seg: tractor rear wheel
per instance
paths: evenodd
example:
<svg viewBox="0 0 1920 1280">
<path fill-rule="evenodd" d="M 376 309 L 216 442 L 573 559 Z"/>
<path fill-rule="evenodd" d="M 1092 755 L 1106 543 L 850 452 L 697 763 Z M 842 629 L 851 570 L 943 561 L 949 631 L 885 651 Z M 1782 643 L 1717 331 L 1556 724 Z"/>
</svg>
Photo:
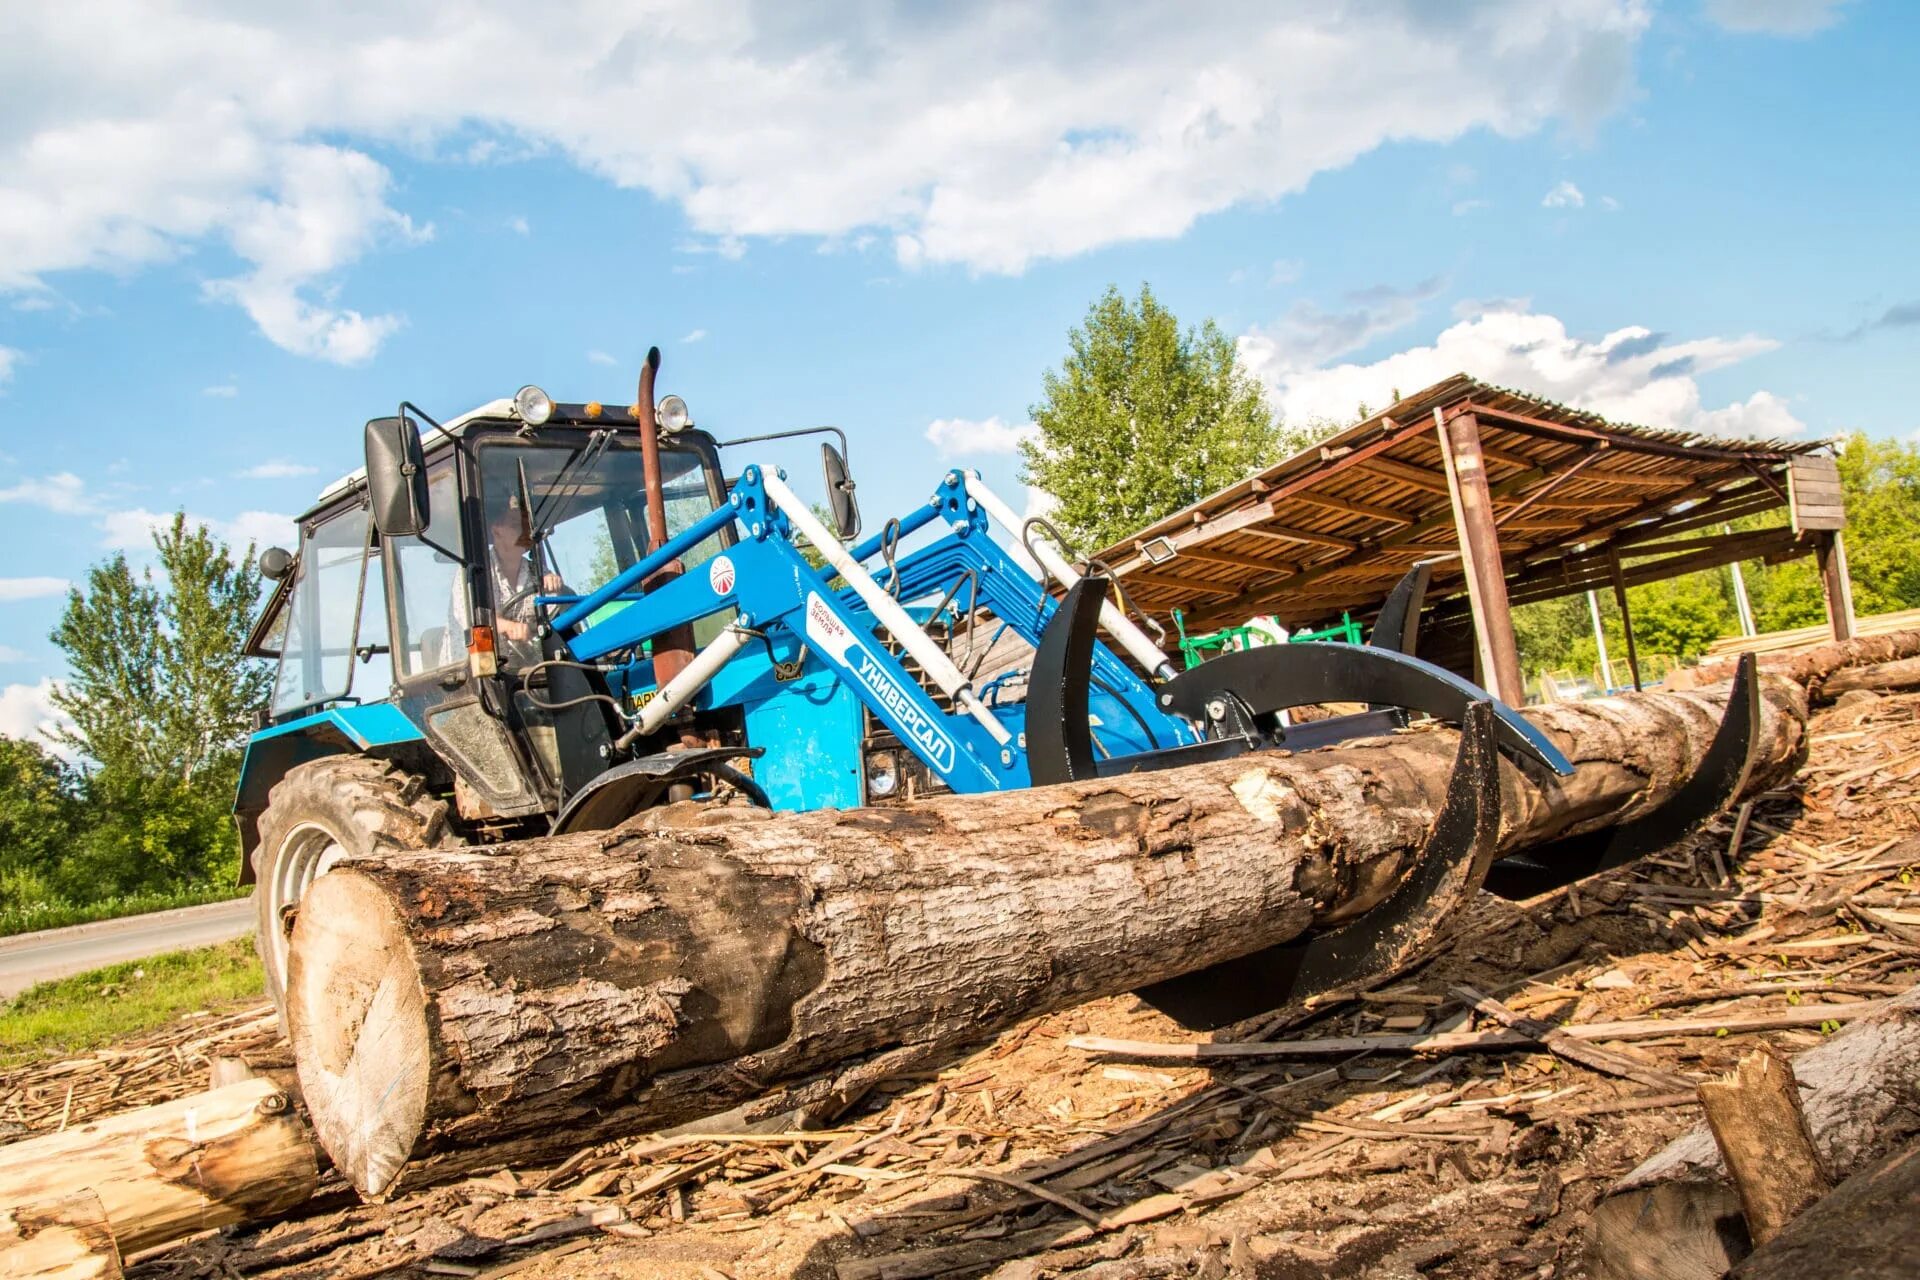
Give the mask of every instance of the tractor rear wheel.
<svg viewBox="0 0 1920 1280">
<path fill-rule="evenodd" d="M 370 856 L 438 846 L 449 842 L 448 805 L 428 792 L 422 779 L 389 762 L 363 756 L 332 755 L 291 768 L 273 788 L 258 824 L 260 841 L 253 854 L 256 882 L 255 897 L 259 918 L 256 945 L 262 959 L 268 992 L 284 1020 L 288 941 L 300 900 L 308 886 L 344 855 Z"/>
</svg>

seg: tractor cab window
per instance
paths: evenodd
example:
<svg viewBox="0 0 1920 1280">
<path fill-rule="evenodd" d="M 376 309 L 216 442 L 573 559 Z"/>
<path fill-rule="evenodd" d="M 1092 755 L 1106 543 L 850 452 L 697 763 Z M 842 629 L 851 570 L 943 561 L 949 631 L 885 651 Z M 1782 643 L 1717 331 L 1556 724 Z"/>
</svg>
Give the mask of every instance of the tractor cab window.
<svg viewBox="0 0 1920 1280">
<path fill-rule="evenodd" d="M 636 444 L 502 441 L 484 444 L 479 452 L 497 639 L 508 659 L 531 650 L 538 595 L 585 595 L 643 557 L 647 546 L 647 500 L 642 454 Z M 714 509 L 708 469 L 698 452 L 663 447 L 660 452 L 668 536 L 683 530 Z M 723 545 L 718 535 L 701 543 L 683 559 L 689 570 L 718 553 Z M 696 640 L 718 633 L 728 619 L 707 619 L 695 626 Z"/>
<path fill-rule="evenodd" d="M 354 507 L 306 526 L 294 577 L 279 618 L 273 622 L 280 659 L 271 705 L 275 714 L 284 714 L 351 697 L 360 702 L 387 698 L 391 679 L 384 633 L 385 594 L 376 547 L 369 555 L 369 517 L 365 508 Z"/>
</svg>

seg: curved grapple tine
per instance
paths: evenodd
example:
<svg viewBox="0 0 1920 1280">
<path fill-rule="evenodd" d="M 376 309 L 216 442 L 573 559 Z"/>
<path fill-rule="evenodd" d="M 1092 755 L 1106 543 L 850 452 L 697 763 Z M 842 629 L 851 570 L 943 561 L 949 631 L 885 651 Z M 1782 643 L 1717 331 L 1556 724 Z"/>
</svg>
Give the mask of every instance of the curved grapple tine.
<svg viewBox="0 0 1920 1280">
<path fill-rule="evenodd" d="M 1370 647 L 1389 649 L 1411 655 L 1415 653 L 1420 612 L 1432 570 L 1431 564 L 1421 563 L 1412 567 L 1393 588 L 1383 605 L 1370 632 L 1368 643 Z"/>
<path fill-rule="evenodd" d="M 1695 773 L 1656 809 L 1626 823 L 1558 840 L 1499 861 L 1490 873 L 1487 888 L 1501 896 L 1515 899 L 1530 897 L 1626 863 L 1673 844 L 1723 810 L 1742 789 L 1751 766 L 1752 747 L 1760 719 L 1760 695 L 1756 661 L 1750 652 L 1740 657 L 1722 720 Z"/>
<path fill-rule="evenodd" d="M 1257 715 L 1311 703 L 1354 702 L 1409 709 L 1458 724 L 1470 704 L 1487 700 L 1496 719 L 1495 732 L 1499 745 L 1517 758 L 1564 777 L 1572 772 L 1572 764 L 1536 726 L 1479 687 L 1441 667 L 1395 650 L 1326 642 L 1265 647 L 1223 654 L 1179 675 L 1162 687 L 1161 707 L 1205 724 L 1207 704 L 1223 693 L 1235 697 Z"/>
<path fill-rule="evenodd" d="M 1412 869 L 1387 899 L 1347 924 L 1145 988 L 1138 995 L 1193 1030 L 1210 1030 L 1336 990 L 1363 988 L 1393 975 L 1426 953 L 1451 915 L 1477 893 L 1491 865 L 1498 837 L 1500 794 L 1492 707 L 1482 700 L 1464 711 L 1458 750 L 1445 801 Z"/>
<path fill-rule="evenodd" d="M 1097 776 L 1088 705 L 1093 647 L 1108 582 L 1103 576 L 1087 575 L 1074 585 L 1055 611 L 1042 636 L 1029 673 L 1025 715 L 1025 739 L 1031 783 L 1037 786 L 1091 779 Z"/>
</svg>

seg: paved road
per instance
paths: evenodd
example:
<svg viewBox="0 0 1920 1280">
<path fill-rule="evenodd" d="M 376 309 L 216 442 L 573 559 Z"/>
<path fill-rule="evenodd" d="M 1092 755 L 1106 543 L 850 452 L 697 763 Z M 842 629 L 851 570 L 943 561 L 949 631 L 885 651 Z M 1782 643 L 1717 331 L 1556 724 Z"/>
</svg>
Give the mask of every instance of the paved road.
<svg viewBox="0 0 1920 1280">
<path fill-rule="evenodd" d="M 256 918 L 252 897 L 0 938 L 0 1000 L 10 998 L 33 984 L 127 960 L 140 959 L 165 952 L 209 945 L 250 934 Z"/>
</svg>

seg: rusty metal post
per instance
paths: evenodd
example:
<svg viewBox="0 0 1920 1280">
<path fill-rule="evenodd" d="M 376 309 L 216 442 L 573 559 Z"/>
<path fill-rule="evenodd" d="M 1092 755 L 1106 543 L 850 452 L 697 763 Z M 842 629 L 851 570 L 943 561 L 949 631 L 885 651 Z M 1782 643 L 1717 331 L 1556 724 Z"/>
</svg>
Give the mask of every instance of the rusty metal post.
<svg viewBox="0 0 1920 1280">
<path fill-rule="evenodd" d="M 1839 643 L 1855 637 L 1855 619 L 1842 535 L 1838 530 L 1815 533 L 1815 553 L 1821 577 L 1824 600 L 1833 640 Z"/>
<path fill-rule="evenodd" d="M 648 551 L 655 551 L 669 539 L 664 508 L 664 481 L 661 463 L 654 394 L 657 372 L 662 359 L 659 348 L 651 347 L 639 376 L 636 402 L 632 411 L 640 431 L 647 513 Z M 685 668 L 692 658 L 692 636 L 690 628 L 681 626 L 664 633 L 655 640 L 652 655 L 656 685 L 663 685 Z M 650 591 L 678 576 L 678 567 L 669 566 L 645 585 Z"/>
<path fill-rule="evenodd" d="M 1436 407 L 1434 416 L 1467 583 L 1481 669 L 1487 686 L 1503 701 L 1517 707 L 1525 702 L 1525 689 L 1511 618 L 1497 528 L 1476 417 L 1468 412 L 1446 416 Z"/>
</svg>

